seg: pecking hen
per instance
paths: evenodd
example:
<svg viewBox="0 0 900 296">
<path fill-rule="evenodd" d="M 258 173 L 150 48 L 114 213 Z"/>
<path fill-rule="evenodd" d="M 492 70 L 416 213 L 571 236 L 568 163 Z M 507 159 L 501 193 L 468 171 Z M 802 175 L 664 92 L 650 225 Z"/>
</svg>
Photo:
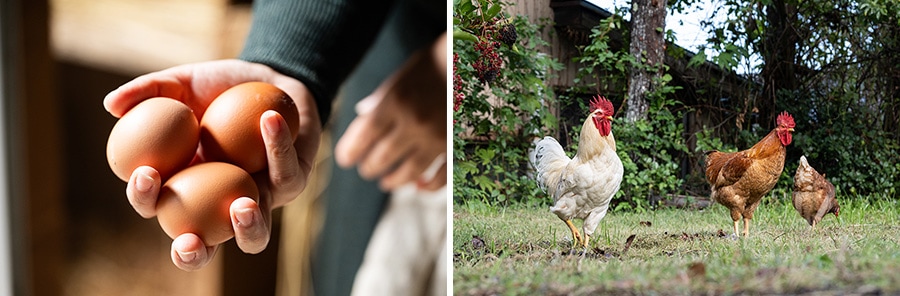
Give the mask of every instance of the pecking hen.
<svg viewBox="0 0 900 296">
<path fill-rule="evenodd" d="M 793 129 L 795 125 L 793 118 L 789 113 L 783 112 L 777 117 L 776 126 L 769 134 L 749 149 L 730 153 L 715 151 L 706 152 L 706 174 L 707 180 L 711 187 L 711 199 L 729 209 L 734 225 L 734 234 L 738 235 L 739 222 L 743 217 L 743 236 L 749 236 L 749 223 L 763 196 L 773 188 L 781 174 L 783 169 L 786 151 L 785 147 L 791 143 Z"/>
<path fill-rule="evenodd" d="M 568 158 L 558 141 L 551 137 L 545 137 L 537 142 L 535 147 L 529 155 L 531 163 L 537 172 L 536 177 L 538 184 L 553 198 L 554 204 L 550 210 L 566 223 L 571 231 L 575 243 L 587 247 L 591 237 L 600 221 L 606 214 L 610 201 L 620 187 L 624 171 L 622 163 L 616 152 L 616 143 L 610 128 L 614 112 L 612 103 L 603 97 L 597 96 L 590 101 L 590 113 L 584 122 L 580 134 L 578 150 L 573 158 Z M 584 238 L 571 221 L 576 218 L 584 220 L 583 226 Z"/>
<path fill-rule="evenodd" d="M 809 165 L 805 156 L 801 156 L 800 163 L 794 177 L 794 184 L 792 197 L 794 207 L 807 222 L 814 228 L 826 214 L 833 213 L 837 218 L 839 215 L 840 207 L 835 197 L 835 188 L 833 184 L 826 180 L 824 175 L 819 174 L 814 168 Z"/>
</svg>

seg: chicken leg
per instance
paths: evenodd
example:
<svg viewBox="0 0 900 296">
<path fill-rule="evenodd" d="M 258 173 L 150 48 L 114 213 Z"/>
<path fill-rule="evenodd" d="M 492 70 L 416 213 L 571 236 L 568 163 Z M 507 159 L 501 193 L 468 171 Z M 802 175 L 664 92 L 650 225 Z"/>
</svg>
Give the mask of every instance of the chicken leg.
<svg viewBox="0 0 900 296">
<path fill-rule="evenodd" d="M 745 237 L 749 237 L 749 230 L 750 222 L 750 218 L 743 218 L 744 225 L 743 236 Z M 734 222 L 737 223 L 737 222 L 738 221 Z"/>
<path fill-rule="evenodd" d="M 586 242 L 583 239 L 580 233 L 574 225 L 571 220 L 565 220 L 565 222 L 570 229 L 572 233 L 573 239 L 573 246 L 574 248 L 574 244 L 580 244 L 586 246 Z"/>
</svg>

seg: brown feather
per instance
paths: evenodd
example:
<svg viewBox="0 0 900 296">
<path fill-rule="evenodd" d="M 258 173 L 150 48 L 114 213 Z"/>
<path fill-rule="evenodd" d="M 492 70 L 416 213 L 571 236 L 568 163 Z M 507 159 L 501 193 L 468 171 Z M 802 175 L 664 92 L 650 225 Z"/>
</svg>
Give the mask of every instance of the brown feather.
<svg viewBox="0 0 900 296">
<path fill-rule="evenodd" d="M 792 197 L 794 207 L 803 218 L 811 225 L 815 225 L 828 213 L 834 213 L 837 217 L 839 210 L 839 206 L 835 197 L 835 192 L 834 185 L 827 180 L 805 161 L 803 156 L 794 177 L 794 185 Z"/>
<path fill-rule="evenodd" d="M 742 151 L 727 153 L 715 151 L 707 153 L 706 178 L 711 187 L 711 198 L 726 207 L 730 210 L 733 221 L 737 221 L 742 218 L 747 219 L 752 219 L 753 213 L 758 206 L 762 196 L 774 187 L 783 169 L 786 150 L 777 134 L 780 129 L 783 133 L 788 131 L 782 127 L 778 127 L 750 148 Z"/>
</svg>

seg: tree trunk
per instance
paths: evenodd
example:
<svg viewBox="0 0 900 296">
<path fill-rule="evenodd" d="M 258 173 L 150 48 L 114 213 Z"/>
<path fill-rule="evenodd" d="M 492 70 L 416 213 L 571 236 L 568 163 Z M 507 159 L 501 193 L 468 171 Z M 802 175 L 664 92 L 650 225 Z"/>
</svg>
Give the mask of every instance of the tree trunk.
<svg viewBox="0 0 900 296">
<path fill-rule="evenodd" d="M 775 105 L 778 93 L 785 90 L 792 91 L 797 89 L 798 83 L 795 73 L 795 60 L 799 36 L 793 26 L 797 21 L 797 9 L 793 4 L 788 4 L 783 0 L 774 0 L 771 5 L 766 7 L 766 16 L 768 24 L 768 29 L 763 41 L 763 57 L 764 63 L 761 75 L 763 79 L 763 93 L 756 105 L 759 116 L 757 123 L 765 130 L 773 129 L 775 122 L 775 117 L 778 112 Z"/>
<path fill-rule="evenodd" d="M 630 45 L 629 52 L 641 65 L 631 69 L 626 104 L 626 121 L 631 122 L 646 119 L 649 106 L 647 93 L 655 89 L 652 81 L 662 75 L 665 50 L 664 27 L 665 29 L 666 1 L 662 0 L 632 0 Z"/>
<path fill-rule="evenodd" d="M 886 63 L 881 64 L 887 74 L 888 80 L 886 101 L 881 108 L 884 110 L 884 117 L 883 130 L 891 134 L 893 139 L 900 140 L 900 56 L 893 54 L 888 57 Z M 893 53 L 900 52 L 900 26 L 893 22 L 888 28 L 888 38 L 883 39 L 887 42 L 884 52 Z"/>
</svg>

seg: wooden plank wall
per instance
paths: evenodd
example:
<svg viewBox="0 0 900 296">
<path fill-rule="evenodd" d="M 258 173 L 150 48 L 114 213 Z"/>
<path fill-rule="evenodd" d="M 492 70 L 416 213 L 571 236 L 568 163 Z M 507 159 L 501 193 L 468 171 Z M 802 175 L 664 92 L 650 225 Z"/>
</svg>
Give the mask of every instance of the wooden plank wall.
<svg viewBox="0 0 900 296">
<path fill-rule="evenodd" d="M 550 85 L 558 89 L 567 87 L 572 85 L 578 65 L 571 61 L 578 53 L 573 42 L 560 35 L 552 25 L 554 15 L 550 4 L 550 0 L 514 0 L 508 8 L 508 12 L 512 15 L 520 15 L 527 16 L 532 23 L 541 23 L 543 18 L 543 23 L 548 25 L 544 30 L 541 37 L 551 45 L 549 47 L 545 47 L 542 51 L 555 58 L 560 62 L 564 64 L 564 70 L 554 72 L 556 77 L 550 81 Z"/>
</svg>

